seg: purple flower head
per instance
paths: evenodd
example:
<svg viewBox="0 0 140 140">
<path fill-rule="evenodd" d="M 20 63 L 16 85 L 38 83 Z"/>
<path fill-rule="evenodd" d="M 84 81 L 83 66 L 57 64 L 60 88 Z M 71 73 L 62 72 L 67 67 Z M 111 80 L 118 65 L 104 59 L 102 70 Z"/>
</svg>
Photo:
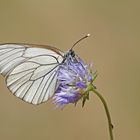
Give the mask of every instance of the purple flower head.
<svg viewBox="0 0 140 140">
<path fill-rule="evenodd" d="M 53 95 L 54 102 L 58 107 L 62 107 L 67 104 L 72 103 L 77 103 L 77 101 L 83 97 L 84 93 L 86 93 L 86 90 L 89 84 L 92 83 L 93 79 L 91 71 L 88 65 L 87 65 L 77 56 L 73 57 L 71 56 L 70 55 L 60 67 L 59 66 L 58 74 L 57 79 L 58 77 L 58 83 L 56 91 L 54 97 Z"/>
</svg>

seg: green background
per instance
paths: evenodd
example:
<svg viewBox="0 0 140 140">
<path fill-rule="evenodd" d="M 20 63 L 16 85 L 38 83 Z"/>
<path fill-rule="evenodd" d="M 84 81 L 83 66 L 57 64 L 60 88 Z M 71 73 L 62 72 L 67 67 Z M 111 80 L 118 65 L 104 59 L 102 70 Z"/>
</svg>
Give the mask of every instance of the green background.
<svg viewBox="0 0 140 140">
<path fill-rule="evenodd" d="M 115 140 L 140 140 L 140 6 L 140 2 L 136 0 L 67 0 L 8 0 L 0 0 L 0 43 L 15 42 L 20 43 L 20 42 L 40 44 L 47 44 L 55 46 L 65 51 L 69 49 L 76 40 L 88 33 L 93 35 L 75 48 L 76 53 L 88 63 L 93 62 L 95 70 L 98 70 L 99 75 L 96 81 L 96 85 L 98 89 L 106 99 L 108 103 L 114 125 L 114 132 Z M 36 107 L 26 103 L 18 99 L 10 93 L 6 87 L 3 77 L 1 75 L 0 80 L 0 139 L 7 140 L 79 140 L 109 140 L 107 122 L 103 106 L 96 96 L 90 95 L 90 101 L 87 102 L 84 108 L 82 108 L 80 101 L 76 108 L 72 105 L 67 106 L 63 111 L 59 110 L 53 110 L 54 106 L 49 102 Z"/>
</svg>

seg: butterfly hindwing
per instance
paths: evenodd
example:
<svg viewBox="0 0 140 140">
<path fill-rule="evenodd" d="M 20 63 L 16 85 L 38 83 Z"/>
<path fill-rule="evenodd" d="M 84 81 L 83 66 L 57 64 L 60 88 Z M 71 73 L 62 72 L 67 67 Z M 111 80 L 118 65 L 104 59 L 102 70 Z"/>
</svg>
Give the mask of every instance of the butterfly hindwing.
<svg viewBox="0 0 140 140">
<path fill-rule="evenodd" d="M 52 97 L 55 91 L 56 84 L 57 78 L 56 79 L 57 71 L 58 67 L 59 69 L 59 65 L 63 60 L 63 53 L 60 51 L 52 47 L 41 48 L 37 48 L 37 45 L 12 44 L 2 44 L 4 45 L 0 45 L 0 73 L 7 78 L 6 79 L 7 86 L 12 93 L 16 96 L 27 102 L 34 104 L 39 104 L 46 101 L 51 97 Z"/>
</svg>

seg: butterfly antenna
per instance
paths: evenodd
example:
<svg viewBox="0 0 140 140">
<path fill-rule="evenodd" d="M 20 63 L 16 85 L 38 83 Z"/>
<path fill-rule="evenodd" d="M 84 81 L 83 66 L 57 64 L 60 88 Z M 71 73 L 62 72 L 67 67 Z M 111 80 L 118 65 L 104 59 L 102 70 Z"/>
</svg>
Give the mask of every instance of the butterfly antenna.
<svg viewBox="0 0 140 140">
<path fill-rule="evenodd" d="M 71 48 L 70 50 L 71 50 L 81 41 L 90 36 L 90 34 L 87 34 L 87 35 L 83 37 L 76 42 L 74 44 Z"/>
</svg>

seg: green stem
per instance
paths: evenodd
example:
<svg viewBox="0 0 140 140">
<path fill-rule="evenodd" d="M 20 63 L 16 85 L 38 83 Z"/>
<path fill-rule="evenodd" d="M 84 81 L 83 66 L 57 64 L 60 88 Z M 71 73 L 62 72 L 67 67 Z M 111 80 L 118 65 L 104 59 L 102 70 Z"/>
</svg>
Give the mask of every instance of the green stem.
<svg viewBox="0 0 140 140">
<path fill-rule="evenodd" d="M 113 140 L 113 126 L 111 120 L 111 118 L 107 104 L 105 100 L 99 92 L 97 91 L 96 90 L 93 86 L 93 84 L 90 90 L 91 91 L 92 91 L 99 97 L 102 102 L 104 106 L 107 117 L 108 121 L 109 131 L 110 136 L 110 140 Z"/>
</svg>

